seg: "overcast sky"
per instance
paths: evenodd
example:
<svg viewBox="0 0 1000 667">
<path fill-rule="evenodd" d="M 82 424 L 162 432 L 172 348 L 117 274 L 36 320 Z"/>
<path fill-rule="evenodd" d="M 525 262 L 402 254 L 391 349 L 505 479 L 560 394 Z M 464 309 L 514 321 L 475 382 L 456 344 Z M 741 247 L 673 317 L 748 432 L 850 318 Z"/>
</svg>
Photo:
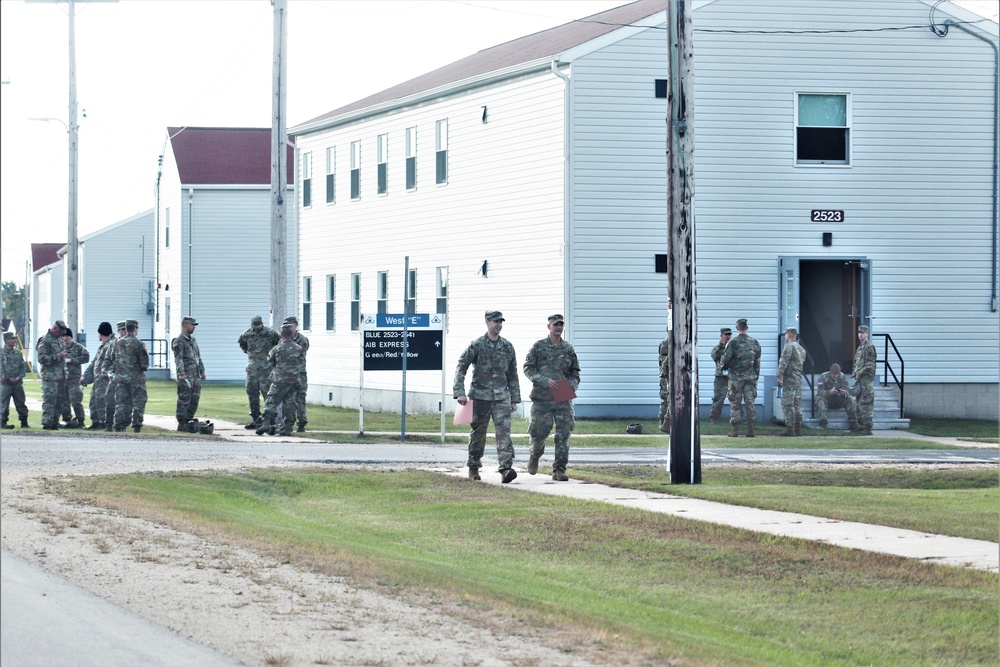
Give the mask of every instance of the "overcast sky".
<svg viewBox="0 0 1000 667">
<path fill-rule="evenodd" d="M 76 23 L 78 100 L 80 109 L 78 230 L 81 237 L 152 207 L 157 160 L 163 149 L 167 126 L 270 127 L 273 8 L 268 0 L 122 0 L 117 3 L 77 1 Z M 288 123 L 289 127 L 493 45 L 624 4 L 627 0 L 288 0 Z M 67 241 L 68 158 L 66 129 L 62 123 L 29 121 L 28 117 L 68 118 L 68 34 L 67 3 L 1 1 L 0 6 L 0 113 L 2 117 L 0 218 L 1 278 L 23 284 L 30 243 Z M 996 2 L 976 0 L 994 19 Z"/>
</svg>

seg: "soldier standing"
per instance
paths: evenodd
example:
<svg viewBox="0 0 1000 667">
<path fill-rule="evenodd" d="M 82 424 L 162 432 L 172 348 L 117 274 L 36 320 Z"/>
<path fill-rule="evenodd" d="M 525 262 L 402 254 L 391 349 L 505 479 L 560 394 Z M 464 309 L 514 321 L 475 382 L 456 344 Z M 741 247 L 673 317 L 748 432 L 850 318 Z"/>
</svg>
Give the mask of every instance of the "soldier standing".
<svg viewBox="0 0 1000 667">
<path fill-rule="evenodd" d="M 857 396 L 857 409 L 859 426 L 861 435 L 872 435 L 874 404 L 874 380 L 876 371 L 877 351 L 869 340 L 870 330 L 867 325 L 859 325 L 858 334 L 859 345 L 856 351 L 853 368 L 853 375 L 859 386 L 859 392 Z"/>
<path fill-rule="evenodd" d="M 283 325 L 290 324 L 293 328 L 292 341 L 302 348 L 301 376 L 299 380 L 299 388 L 297 393 L 292 395 L 286 400 L 283 408 L 284 418 L 287 422 L 289 412 L 297 418 L 298 423 L 297 432 L 304 432 L 307 421 L 306 402 L 307 384 L 306 355 L 310 344 L 308 338 L 297 331 L 298 321 L 295 316 L 290 316 L 284 319 Z"/>
<path fill-rule="evenodd" d="M 486 433 L 491 417 L 494 423 L 496 444 L 502 483 L 508 483 L 518 476 L 513 469 L 514 450 L 510 434 L 511 416 L 520 401 L 520 391 L 515 349 L 510 342 L 499 335 L 505 320 L 500 311 L 492 310 L 485 312 L 486 334 L 472 341 L 459 359 L 454 378 L 453 393 L 459 404 L 465 405 L 470 398 L 474 401 L 469 445 L 468 474 L 470 480 L 480 480 L 481 459 L 485 449 Z M 467 397 L 465 390 L 465 376 L 470 365 L 475 367 L 470 390 Z"/>
<path fill-rule="evenodd" d="M 730 327 L 721 327 L 719 343 L 713 348 L 710 354 L 715 366 L 715 371 L 712 403 L 710 413 L 710 422 L 714 425 L 721 416 L 722 408 L 727 396 L 729 379 L 727 369 L 723 368 L 720 363 L 726 346 L 732 337 L 732 331 Z"/>
<path fill-rule="evenodd" d="M 82 365 L 90 360 L 89 351 L 81 344 L 74 340 L 72 329 L 64 328 L 64 341 L 66 356 L 66 378 L 65 382 L 66 394 L 65 413 L 67 426 L 73 428 L 83 428 L 85 424 L 85 415 L 83 404 Z"/>
<path fill-rule="evenodd" d="M 137 338 L 138 321 L 130 319 L 126 321 L 126 335 L 116 341 L 112 354 L 112 360 L 116 398 L 116 405 L 114 417 L 114 431 L 122 432 L 131 420 L 134 433 L 140 432 L 143 421 L 147 395 L 145 371 L 149 365 L 148 352 L 143 342 Z"/>
<path fill-rule="evenodd" d="M 176 418 L 178 423 L 177 431 L 185 431 L 189 421 L 194 419 L 200 401 L 201 381 L 206 379 L 205 371 L 197 342 L 192 335 L 198 323 L 194 317 L 184 316 L 181 323 L 182 333 L 171 341 L 171 347 L 173 352 L 177 383 Z"/>
<path fill-rule="evenodd" d="M 123 339 L 127 334 L 126 326 L 127 320 L 117 322 L 116 327 L 118 334 L 118 338 L 112 344 L 103 361 L 103 368 L 98 369 L 109 376 L 109 382 L 106 394 L 106 404 L 105 431 L 114 431 L 115 413 L 117 409 L 117 384 L 114 371 L 113 355 L 117 345 L 117 341 Z M 128 404 L 128 413 L 131 414 L 132 408 L 131 403 Z"/>
<path fill-rule="evenodd" d="M 842 374 L 840 364 L 833 363 L 828 372 L 822 374 L 819 380 L 816 405 L 819 416 L 819 426 L 824 429 L 828 424 L 828 407 L 839 408 L 844 408 L 847 414 L 851 431 L 859 431 L 856 408 L 853 400 L 849 393 L 849 386 L 846 376 Z"/>
<path fill-rule="evenodd" d="M 544 453 L 546 439 L 555 425 L 555 452 L 552 479 L 556 481 L 567 481 L 566 469 L 568 461 L 569 439 L 575 424 L 574 414 L 571 400 L 556 402 L 553 395 L 558 380 L 567 380 L 574 391 L 578 388 L 580 380 L 580 365 L 573 346 L 562 339 L 565 323 L 562 314 L 548 316 L 548 336 L 536 342 L 527 355 L 523 366 L 524 374 L 533 384 L 531 392 L 530 453 L 527 469 L 532 476 L 537 473 L 539 459 Z"/>
<path fill-rule="evenodd" d="M 17 340 L 15 333 L 6 331 L 3 335 L 4 348 L 0 352 L 0 367 L 2 367 L 2 377 L 0 377 L 0 404 L 2 404 L 2 429 L 14 429 L 13 424 L 8 424 L 10 403 L 12 398 L 22 428 L 29 428 L 28 420 L 28 409 L 26 405 L 23 378 L 26 374 L 28 369 L 21 350 L 16 350 Z"/>
<path fill-rule="evenodd" d="M 804 349 L 797 341 L 798 336 L 796 327 L 787 327 L 784 335 L 786 343 L 780 357 L 777 372 L 777 384 L 782 387 L 782 394 L 781 405 L 785 420 L 786 428 L 780 436 L 801 436 L 802 420 L 801 402 L 802 386 L 802 372 L 806 354 Z"/>
<path fill-rule="evenodd" d="M 658 347 L 658 356 L 659 390 L 660 401 L 659 414 L 659 431 L 666 433 L 670 432 L 670 411 L 671 395 L 669 354 L 670 342 L 670 333 L 660 343 Z"/>
<path fill-rule="evenodd" d="M 238 340 L 239 346 L 247 356 L 246 375 L 246 391 L 249 402 L 251 422 L 244 427 L 248 429 L 255 429 L 261 425 L 262 414 L 260 404 L 261 397 L 266 398 L 270 385 L 269 377 L 271 372 L 271 368 L 268 362 L 268 355 L 270 351 L 281 339 L 280 334 L 269 327 L 264 326 L 261 315 L 256 315 L 251 318 L 251 327 L 242 333 Z"/>
<path fill-rule="evenodd" d="M 741 411 L 741 405 L 746 409 L 747 437 L 755 437 L 754 428 L 756 421 L 756 412 L 754 402 L 757 395 L 757 385 L 760 369 L 761 348 L 759 342 L 747 334 L 748 326 L 747 319 L 741 318 L 736 321 L 737 336 L 731 339 L 724 350 L 721 363 L 722 367 L 729 370 L 729 381 L 728 394 L 731 410 L 731 429 L 727 437 L 738 437 Z"/>
<path fill-rule="evenodd" d="M 84 374 L 83 385 L 92 384 L 89 402 L 91 421 L 90 430 L 103 429 L 106 423 L 107 407 L 107 392 L 111 380 L 106 367 L 106 361 L 114 344 L 114 335 L 109 322 L 101 322 L 98 328 L 98 336 L 101 343 L 98 350 Z"/>
<path fill-rule="evenodd" d="M 281 326 L 280 342 L 268 352 L 268 362 L 272 369 L 268 393 L 260 426 L 256 430 L 256 435 L 262 435 L 269 431 L 276 419 L 278 406 L 284 404 L 284 420 L 280 435 L 290 435 L 296 415 L 294 411 L 296 403 L 295 397 L 299 389 L 299 383 L 304 372 L 305 360 L 305 350 L 293 341 L 295 329 L 291 322 Z"/>
<path fill-rule="evenodd" d="M 59 426 L 59 407 L 58 402 L 66 372 L 65 361 L 66 355 L 62 336 L 66 324 L 61 320 L 57 320 L 43 337 L 39 339 L 36 349 L 38 362 L 41 368 L 42 398 L 43 402 L 42 413 L 42 422 L 44 430 L 57 430 Z"/>
</svg>

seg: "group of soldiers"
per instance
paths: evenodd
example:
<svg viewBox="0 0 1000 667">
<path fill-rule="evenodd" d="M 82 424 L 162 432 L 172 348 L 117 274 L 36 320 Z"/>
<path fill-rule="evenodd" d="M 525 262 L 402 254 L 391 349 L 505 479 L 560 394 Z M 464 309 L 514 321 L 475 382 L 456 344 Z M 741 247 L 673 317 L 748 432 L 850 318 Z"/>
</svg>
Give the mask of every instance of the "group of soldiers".
<svg viewBox="0 0 1000 667">
<path fill-rule="evenodd" d="M 309 346 L 309 339 L 297 331 L 298 321 L 295 316 L 286 317 L 278 333 L 264 325 L 262 316 L 256 315 L 251 318 L 251 326 L 238 337 L 239 346 L 247 356 L 246 375 L 246 390 L 249 402 L 251 420 L 244 428 L 253 429 L 259 435 L 278 432 L 278 422 L 282 421 L 280 431 L 281 435 L 290 435 L 294 427 L 297 432 L 304 432 L 307 422 L 306 395 L 308 386 L 307 381 L 306 357 Z M 262 396 L 264 400 L 263 411 L 260 406 Z"/>
</svg>

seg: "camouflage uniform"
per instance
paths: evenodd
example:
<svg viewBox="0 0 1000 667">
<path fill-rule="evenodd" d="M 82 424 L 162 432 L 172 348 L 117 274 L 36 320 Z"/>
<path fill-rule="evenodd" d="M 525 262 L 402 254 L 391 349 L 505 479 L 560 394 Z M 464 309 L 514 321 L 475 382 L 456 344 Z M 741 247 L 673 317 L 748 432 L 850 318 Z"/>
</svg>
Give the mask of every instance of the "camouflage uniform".
<svg viewBox="0 0 1000 667">
<path fill-rule="evenodd" d="M 853 375 L 859 386 L 859 391 L 857 395 L 857 411 L 859 427 L 863 430 L 871 431 L 873 425 L 874 409 L 874 380 L 876 371 L 877 351 L 868 339 L 857 348 L 853 364 Z M 868 327 L 862 325 L 864 331 L 868 332 Z"/>
<path fill-rule="evenodd" d="M 730 435 L 735 436 L 740 422 L 741 409 L 745 408 L 748 427 L 748 436 L 752 434 L 757 419 L 754 402 L 757 395 L 757 384 L 759 376 L 761 350 L 760 343 L 743 331 L 732 338 L 724 350 L 721 361 L 722 369 L 729 369 L 729 381 L 728 394 L 731 410 L 730 423 L 732 427 Z"/>
<path fill-rule="evenodd" d="M 268 393 L 265 402 L 262 426 L 256 430 L 258 434 L 263 434 L 275 420 L 279 404 L 283 406 L 285 420 L 281 434 L 289 435 L 296 416 L 295 409 L 296 401 L 294 397 L 298 392 L 305 365 L 305 350 L 290 338 L 282 338 L 282 340 L 268 352 L 268 363 L 272 369 Z"/>
<path fill-rule="evenodd" d="M 291 340 L 302 349 L 301 371 L 299 381 L 299 387 L 296 393 L 292 394 L 285 400 L 283 408 L 286 420 L 290 422 L 291 418 L 297 418 L 299 430 L 303 430 L 307 422 L 306 399 L 307 385 L 306 355 L 310 344 L 308 338 L 296 331 Z"/>
<path fill-rule="evenodd" d="M 510 469 L 514 458 L 514 449 L 510 434 L 512 405 L 521 402 L 515 349 L 512 344 L 503 337 L 491 342 L 487 334 L 471 342 L 459 358 L 453 382 L 453 394 L 455 398 L 464 395 L 474 401 L 473 418 L 468 448 L 469 454 L 467 464 L 470 470 L 479 470 L 485 449 L 486 433 L 491 417 L 494 423 L 499 469 L 501 473 Z M 467 370 L 471 366 L 475 366 L 470 389 L 467 395 L 464 387 Z"/>
<path fill-rule="evenodd" d="M 847 377 L 842 372 L 835 378 L 829 371 L 821 375 L 818 384 L 818 393 L 816 405 L 820 425 L 825 427 L 828 420 L 828 408 L 844 408 L 853 431 L 858 429 L 856 405 L 849 393 L 849 383 Z"/>
<path fill-rule="evenodd" d="M 42 400 L 42 420 L 43 428 L 52 430 L 58 428 L 59 423 L 58 402 L 60 393 L 65 381 L 66 367 L 63 354 L 64 350 L 64 344 L 61 334 L 57 337 L 49 331 L 40 339 L 36 347 L 38 363 L 41 368 Z M 56 324 L 62 325 L 61 321 Z"/>
<path fill-rule="evenodd" d="M 2 365 L 2 378 L 0 378 L 0 404 L 2 404 L 2 421 L 5 427 L 9 419 L 10 401 L 13 400 L 17 414 L 20 419 L 22 426 L 26 426 L 28 415 L 23 384 L 23 378 L 26 374 L 28 369 L 21 350 L 16 347 L 10 348 L 4 345 L 0 352 L 0 365 Z"/>
<path fill-rule="evenodd" d="M 76 426 L 81 427 L 85 426 L 85 414 L 83 406 L 83 387 L 81 383 L 82 371 L 82 365 L 90 360 L 90 353 L 85 347 L 75 340 L 71 340 L 65 344 L 66 358 L 66 371 L 65 392 L 66 404 L 64 408 L 63 415 L 67 423 L 72 422 L 74 413 L 76 420 Z"/>
<path fill-rule="evenodd" d="M 108 374 L 108 362 L 111 351 L 115 343 L 115 338 L 112 333 L 107 340 L 103 341 L 90 364 L 84 374 L 83 385 L 92 384 L 89 403 L 92 426 L 104 426 L 107 422 L 107 394 L 111 379 Z"/>
<path fill-rule="evenodd" d="M 574 391 L 578 388 L 580 380 L 580 365 L 573 346 L 565 340 L 554 343 L 547 337 L 536 342 L 527 355 L 523 367 L 524 374 L 533 384 L 529 397 L 532 401 L 529 433 L 531 440 L 531 456 L 536 459 L 544 455 L 545 441 L 555 425 L 553 472 L 565 472 L 568 461 L 569 439 L 575 423 L 572 401 L 556 403 L 547 385 L 549 380 L 567 379 Z"/>
<path fill-rule="evenodd" d="M 781 381 L 782 392 L 781 405 L 785 420 L 786 428 L 784 435 L 801 435 L 802 419 L 801 401 L 802 393 L 802 372 L 806 354 L 805 349 L 795 340 L 786 343 L 779 359 L 777 376 Z"/>
<path fill-rule="evenodd" d="M 145 371 L 149 364 L 148 352 L 143 342 L 136 337 L 131 330 L 128 334 L 116 341 L 111 356 L 116 396 L 116 405 L 114 417 L 114 429 L 121 432 L 130 422 L 136 431 L 142 426 L 147 395 Z"/>
<path fill-rule="evenodd" d="M 109 380 L 106 395 L 106 406 L 105 431 L 113 431 L 115 419 L 115 414 L 117 407 L 117 391 L 118 383 L 115 377 L 113 357 L 116 346 L 118 341 L 113 341 L 106 355 L 103 368 L 99 369 L 108 376 Z M 125 329 L 126 325 L 126 321 L 119 321 L 116 326 L 119 340 L 126 336 Z M 131 403 L 129 403 L 128 411 L 131 413 Z"/>
<path fill-rule="evenodd" d="M 194 418 L 200 401 L 201 380 L 205 372 L 198 345 L 194 337 L 186 333 L 182 333 L 171 341 L 171 347 L 174 357 L 175 370 L 178 376 L 177 381 L 176 420 L 185 424 Z M 185 375 L 182 380 L 179 375 Z"/>
<path fill-rule="evenodd" d="M 722 409 L 727 396 L 729 379 L 727 370 L 721 366 L 720 361 L 726 347 L 720 343 L 714 346 L 710 354 L 712 359 L 715 364 L 715 370 L 712 403 L 710 413 L 710 419 L 715 420 L 721 416 Z M 731 332 L 727 327 L 722 332 Z"/>
<path fill-rule="evenodd" d="M 260 400 L 262 396 L 266 399 L 270 385 L 270 374 L 272 370 L 268 361 L 268 355 L 271 349 L 281 341 L 280 334 L 269 327 L 264 326 L 258 331 L 251 327 L 241 334 L 238 341 L 240 347 L 247 356 L 246 375 L 246 392 L 248 397 L 251 419 L 256 422 L 261 416 Z"/>
<path fill-rule="evenodd" d="M 670 340 L 669 336 L 662 340 L 658 346 L 659 388 L 660 403 L 659 412 L 659 427 L 661 431 L 669 433 L 669 424 L 671 412 L 670 408 L 671 396 L 669 355 Z"/>
</svg>

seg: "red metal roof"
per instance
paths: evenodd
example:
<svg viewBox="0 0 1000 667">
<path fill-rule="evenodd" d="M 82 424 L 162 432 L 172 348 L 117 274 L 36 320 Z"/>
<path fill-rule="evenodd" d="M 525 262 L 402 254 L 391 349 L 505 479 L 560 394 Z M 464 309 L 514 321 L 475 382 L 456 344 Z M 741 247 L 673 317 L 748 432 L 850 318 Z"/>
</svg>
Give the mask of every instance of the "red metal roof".
<svg viewBox="0 0 1000 667">
<path fill-rule="evenodd" d="M 271 183 L 271 130 L 267 128 L 233 128 L 167 127 L 168 134 L 182 185 L 266 185 Z M 291 185 L 294 181 L 294 150 L 290 145 L 287 149 L 287 182 Z"/>
<path fill-rule="evenodd" d="M 67 244 L 63 242 L 59 243 L 31 243 L 32 272 L 36 271 L 49 265 L 61 261 L 58 251 Z"/>
<path fill-rule="evenodd" d="M 460 60 L 307 121 L 303 125 L 319 122 L 351 112 L 412 95 L 483 74 L 539 59 L 552 56 L 667 9 L 665 0 L 638 0 L 638 1 L 489 48 Z"/>
</svg>

